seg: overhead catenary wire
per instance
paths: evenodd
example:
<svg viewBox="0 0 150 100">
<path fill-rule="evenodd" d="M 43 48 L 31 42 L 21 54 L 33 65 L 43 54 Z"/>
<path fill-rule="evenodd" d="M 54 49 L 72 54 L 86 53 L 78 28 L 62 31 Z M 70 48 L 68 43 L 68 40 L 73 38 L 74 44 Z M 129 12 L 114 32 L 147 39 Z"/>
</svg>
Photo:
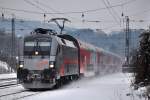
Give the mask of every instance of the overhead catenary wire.
<svg viewBox="0 0 150 100">
<path fill-rule="evenodd" d="M 110 7 L 106 4 L 105 0 L 102 0 L 104 5 L 105 5 L 107 9 L 116 22 L 118 24 L 120 24 L 117 19 L 115 15 L 111 12 Z"/>
<path fill-rule="evenodd" d="M 36 1 L 38 0 L 33 0 L 34 2 L 44 7 L 49 9 L 54 12 L 58 12 L 60 11 L 56 10 L 49 5 L 45 4 L 42 2 Z"/>
<path fill-rule="evenodd" d="M 85 23 L 115 23 L 115 21 L 113 20 L 109 20 L 101 19 L 99 20 L 84 20 Z M 42 20 L 32 20 L 34 19 L 20 17 L 15 15 L 15 16 L 18 20 L 29 21 L 34 21 L 37 22 Z M 130 22 L 134 23 L 143 22 L 150 22 L 150 20 L 138 19 L 134 20 L 136 19 L 130 19 Z M 76 23 L 82 23 L 82 20 L 71 20 L 71 22 Z M 3 20 L 6 21 L 9 19 L 12 19 L 8 17 L 6 17 L 8 18 Z M 2 20 L 1 16 L 0 19 L 1 20 Z M 50 20 L 46 20 L 46 22 L 48 21 Z M 5 14 L 5 16 L 6 16 L 6 15 Z"/>
<path fill-rule="evenodd" d="M 22 0 L 29 4 L 39 9 L 40 9 L 40 10 L 45 12 L 46 11 L 42 8 L 36 5 L 30 1 L 28 0 Z"/>
<path fill-rule="evenodd" d="M 90 20 L 85 20 L 86 23 L 94 23 L 95 22 L 95 23 L 104 22 L 104 23 L 116 23 L 113 20 L 104 20 L 103 18 L 102 21 L 96 21 L 96 20 L 93 20 L 93 21 L 92 20 L 91 21 Z M 101 30 L 111 30 L 118 26 L 118 24 L 115 25 L 113 24 L 112 26 L 103 27 L 103 28 L 101 28 Z M 21 25 L 21 23 L 19 24 L 22 26 L 26 27 L 27 29 L 24 30 L 28 30 L 29 29 L 29 30 L 32 30 L 32 28 L 31 28 L 32 26 L 31 25 L 29 26 L 25 24 Z M 150 21 L 150 20 L 133 20 L 132 19 L 130 20 L 131 22 L 145 22 L 145 21 Z M 28 21 L 28 19 L 22 19 L 17 16 L 16 17 L 19 18 L 18 20 L 21 20 L 19 22 L 25 22 L 25 21 Z M 76 27 L 77 25 L 69 24 L 69 26 L 71 25 L 71 26 Z M 8 21 L 8 20 L 4 20 L 4 21 Z M 72 23 L 76 23 L 76 21 Z M 33 29 L 37 27 L 33 27 Z M 141 28 L 138 28 L 138 29 L 141 29 Z M 117 29 L 117 30 L 120 30 L 120 29 Z M 81 24 L 82 22 L 80 22 Z M 46 24 L 49 25 L 49 24 Z M 20 29 L 20 30 L 22 30 Z M 18 21 L 17 22 L 18 22 Z M 25 25 L 25 26 L 24 25 Z M 95 28 L 94 28 L 95 29 Z M 97 28 L 96 28 L 97 29 Z"/>
<path fill-rule="evenodd" d="M 55 16 L 56 14 L 54 13 L 60 13 L 60 11 L 56 10 L 49 5 L 45 4 L 42 2 L 40 2 L 36 0 L 34 0 L 34 2 L 43 7 L 50 9 L 53 13 L 54 14 L 50 14 L 54 17 L 57 17 Z M 80 20 L 78 19 L 67 15 L 69 17 L 73 19 Z M 58 14 L 61 15 L 65 15 L 66 16 L 66 14 Z M 47 14 L 46 12 L 45 14 Z"/>
<path fill-rule="evenodd" d="M 52 8 L 54 11 L 52 12 L 47 11 L 46 13 L 44 12 L 45 10 L 41 7 L 41 4 L 37 5 L 44 10 L 43 11 L 42 10 L 41 11 L 35 11 L 36 13 L 39 14 L 39 12 L 40 12 L 40 14 L 44 15 L 44 14 L 72 14 L 72 12 L 70 13 L 69 12 L 56 12 L 56 10 Z M 110 8 L 111 9 L 111 8 L 114 8 L 114 5 L 109 5 L 108 7 L 102 7 L 102 8 L 105 8 L 105 9 Z M 103 20 L 101 21 L 101 20 L 99 22 L 105 22 L 105 23 L 108 22 L 108 23 L 114 23 L 115 21 L 110 21 L 110 22 L 107 21 L 103 21 Z M 88 20 L 87 21 L 85 20 L 85 22 L 90 23 L 90 22 L 95 22 L 91 20 Z M 127 4 L 127 2 L 129 3 L 128 1 L 124 3 L 120 3 L 121 5 L 120 6 Z M 92 10 L 94 10 L 94 9 L 90 9 L 89 12 L 85 12 L 85 13 L 92 13 Z M 130 0 L 130 3 L 137 0 Z M 81 11 L 79 13 L 81 13 L 82 12 L 83 13 L 83 11 Z M 116 5 L 117 8 L 119 5 Z M 101 9 L 101 10 L 104 10 L 104 9 Z M 84 11 L 87 11 L 87 10 L 84 10 Z M 95 21 L 96 23 L 99 23 Z M 35 2 L 36 0 L 34 0 Z M 98 11 L 100 11 L 99 9 Z M 94 13 L 95 11 L 93 11 Z M 31 2 L 34 3 L 34 2 Z M 79 20 L 82 21 L 82 20 Z M 45 6 L 43 5 L 43 6 Z M 28 0 L 29 1 L 29 0 Z M 32 1 L 33 1 L 33 0 Z M 119 3 L 119 2 L 118 2 Z M 44 4 L 44 3 L 43 3 Z M 47 7 L 48 7 L 48 6 Z M 51 8 L 51 7 L 50 8 Z M 25 10 L 26 11 L 26 10 Z M 29 10 L 30 11 L 30 10 Z M 31 11 L 32 12 L 32 11 Z M 32 13 L 33 14 L 33 13 Z"/>
<path fill-rule="evenodd" d="M 120 18 L 117 12 L 112 8 L 109 9 L 111 9 L 113 14 L 116 18 L 117 19 L 121 20 L 120 19 Z M 111 6 L 111 2 L 110 4 L 109 0 L 106 0 L 107 4 L 110 6 Z M 120 22 L 120 24 L 121 24 L 121 23 Z"/>
<path fill-rule="evenodd" d="M 132 0 L 122 3 L 114 5 L 108 7 L 104 7 L 93 9 L 86 10 L 82 11 L 78 11 L 64 12 L 53 12 L 55 13 L 48 12 L 44 12 L 34 11 L 21 9 L 17 9 L 13 8 L 5 7 L 0 6 L 0 9 L 11 10 L 12 11 L 21 12 L 35 14 L 68 14 L 81 13 L 79 14 L 86 13 L 90 13 L 98 11 L 105 10 L 109 8 L 120 7 L 118 6 L 126 5 L 135 1 L 138 1 L 136 0 Z M 45 10 L 36 5 L 32 3 L 28 0 L 26 0 L 24 1 L 29 3 L 28 4 L 32 5 L 38 8 L 39 9 L 43 10 L 41 11 L 45 11 Z"/>
<path fill-rule="evenodd" d="M 46 4 L 42 2 L 40 2 L 36 0 L 33 1 L 40 5 L 51 10 L 53 13 L 52 15 L 55 15 L 53 16 L 54 18 L 56 14 L 54 13 L 60 13 L 59 15 L 65 15 L 66 16 L 76 20 L 81 20 L 74 17 L 67 15 L 62 13 L 62 14 L 61 13 L 60 11 L 53 8 L 49 5 Z M 47 14 L 46 12 L 45 14 Z"/>
<path fill-rule="evenodd" d="M 131 3 L 134 1 L 137 1 L 135 0 L 130 0 L 126 2 L 115 5 L 111 5 L 107 7 L 105 7 L 94 9 L 87 10 L 81 11 L 67 12 L 60 12 L 45 4 L 35 0 L 34 1 L 38 4 L 40 5 L 37 5 L 34 3 L 28 0 L 24 0 L 24 1 L 33 6 L 34 6 L 44 12 L 34 11 L 22 10 L 18 9 L 20 10 L 16 9 L 8 8 L 0 7 L 0 8 L 8 10 L 12 10 L 15 11 L 28 13 L 35 14 L 43 14 L 41 15 L 50 14 L 65 14 L 66 15 L 67 14 L 80 13 L 84 14 L 82 13 L 91 13 L 97 11 L 104 10 L 108 8 L 112 8 L 124 5 Z M 46 12 L 44 9 L 39 6 L 42 5 L 42 6 L 50 9 L 54 12 Z M 71 18 L 80 21 L 78 20 L 82 21 L 82 20 L 68 16 Z M 95 22 L 93 21 L 83 21 L 86 22 Z M 99 22 L 101 22 L 100 20 Z"/>
<path fill-rule="evenodd" d="M 53 11 L 54 12 L 60 13 L 60 11 L 56 10 L 55 9 L 43 3 L 36 0 L 33 0 L 35 3 L 38 4 L 38 7 L 40 7 L 41 8 L 41 5 L 42 7 L 45 7 Z M 80 20 L 81 21 L 81 20 L 67 15 L 69 17 L 73 19 L 78 20 L 79 21 Z M 96 23 L 101 21 L 86 21 L 86 22 L 96 22 Z M 66 16 L 66 14 L 61 14 Z M 45 14 L 44 15 L 47 16 Z M 54 16 L 55 14 L 53 14 Z M 44 20 L 44 21 L 46 21 Z M 35 5 L 35 4 L 34 4 Z M 37 5 L 36 5 L 37 6 Z"/>
<path fill-rule="evenodd" d="M 36 0 L 33 0 L 34 2 L 40 6 L 42 6 L 47 8 L 54 12 L 58 12 L 56 10 L 49 6 L 43 3 Z M 51 14 L 51 16 L 56 17 L 55 14 Z M 46 13 L 44 13 L 44 16 L 46 16 Z M 42 7 L 40 7 L 40 8 L 41 8 Z"/>
<path fill-rule="evenodd" d="M 120 18 L 117 12 L 112 8 L 109 8 L 113 10 L 112 11 L 118 18 L 119 20 Z M 112 6 L 110 2 L 108 1 L 110 0 L 106 0 L 107 4 L 110 6 Z"/>
</svg>

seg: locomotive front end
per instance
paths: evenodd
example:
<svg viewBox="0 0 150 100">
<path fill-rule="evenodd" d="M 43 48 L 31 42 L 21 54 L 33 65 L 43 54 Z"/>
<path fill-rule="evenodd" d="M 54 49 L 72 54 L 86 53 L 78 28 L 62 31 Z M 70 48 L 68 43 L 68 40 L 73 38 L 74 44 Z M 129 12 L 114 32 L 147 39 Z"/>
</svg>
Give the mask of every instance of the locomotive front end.
<svg viewBox="0 0 150 100">
<path fill-rule="evenodd" d="M 55 79 L 56 74 L 55 67 L 55 59 L 56 51 L 57 45 L 54 41 L 53 43 L 53 36 L 44 34 L 42 35 L 35 35 L 29 36 L 24 39 L 24 52 L 23 59 L 19 61 L 19 67 L 17 72 L 18 76 L 19 82 L 21 82 L 25 88 L 33 89 L 44 88 L 50 88 L 54 86 L 56 84 Z"/>
</svg>

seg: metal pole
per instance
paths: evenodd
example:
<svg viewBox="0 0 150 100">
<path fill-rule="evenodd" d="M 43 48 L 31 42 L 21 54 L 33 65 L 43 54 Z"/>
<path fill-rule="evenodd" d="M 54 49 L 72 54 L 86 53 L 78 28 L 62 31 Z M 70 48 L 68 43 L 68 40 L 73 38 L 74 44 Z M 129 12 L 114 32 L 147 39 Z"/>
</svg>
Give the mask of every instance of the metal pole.
<svg viewBox="0 0 150 100">
<path fill-rule="evenodd" d="M 11 54 L 12 62 L 11 60 L 12 64 L 11 71 L 12 73 L 12 68 L 16 67 L 15 66 L 14 57 L 15 59 L 15 18 L 12 18 L 12 47 Z"/>
<path fill-rule="evenodd" d="M 125 16 L 126 22 L 126 31 L 125 29 L 126 37 L 126 49 L 125 51 L 126 61 L 127 66 L 128 68 L 130 63 L 129 60 L 130 46 L 130 38 L 129 25 L 129 17 L 127 16 Z"/>
</svg>

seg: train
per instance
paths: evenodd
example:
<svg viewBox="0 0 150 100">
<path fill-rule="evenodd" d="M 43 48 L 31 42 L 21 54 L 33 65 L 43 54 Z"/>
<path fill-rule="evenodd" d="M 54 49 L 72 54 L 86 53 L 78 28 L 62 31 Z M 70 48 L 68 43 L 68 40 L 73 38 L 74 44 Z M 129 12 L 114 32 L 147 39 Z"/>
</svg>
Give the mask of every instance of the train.
<svg viewBox="0 0 150 100">
<path fill-rule="evenodd" d="M 24 88 L 31 89 L 47 89 L 55 87 L 57 88 L 59 87 L 64 83 L 68 81 L 75 80 L 81 77 L 91 77 L 102 74 L 102 73 L 115 72 L 120 70 L 121 62 L 121 58 L 118 56 L 114 54 L 104 50 L 103 49 L 87 43 L 80 40 L 70 35 L 66 34 L 55 34 L 57 33 L 50 29 L 37 28 L 29 35 L 25 37 L 24 38 L 23 52 L 23 56 L 19 58 L 19 63 L 17 69 L 17 76 L 18 82 L 22 84 Z"/>
</svg>

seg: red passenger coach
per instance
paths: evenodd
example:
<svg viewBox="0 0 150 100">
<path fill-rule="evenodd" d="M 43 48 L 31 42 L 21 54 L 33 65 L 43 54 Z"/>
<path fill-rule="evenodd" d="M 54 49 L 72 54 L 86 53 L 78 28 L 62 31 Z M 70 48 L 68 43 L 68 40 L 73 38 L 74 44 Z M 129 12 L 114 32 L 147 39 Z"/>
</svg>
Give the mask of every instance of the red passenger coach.
<svg viewBox="0 0 150 100">
<path fill-rule="evenodd" d="M 93 76 L 99 74 L 105 74 L 109 72 L 111 73 L 113 72 L 120 71 L 120 67 L 122 63 L 121 62 L 121 58 L 118 56 L 114 54 L 104 50 L 103 49 L 90 44 L 84 42 L 69 35 L 65 34 L 64 35 L 60 35 L 60 37 L 74 42 L 74 44 L 76 44 L 78 48 L 78 56 L 79 68 L 79 72 L 81 76 Z"/>
</svg>

